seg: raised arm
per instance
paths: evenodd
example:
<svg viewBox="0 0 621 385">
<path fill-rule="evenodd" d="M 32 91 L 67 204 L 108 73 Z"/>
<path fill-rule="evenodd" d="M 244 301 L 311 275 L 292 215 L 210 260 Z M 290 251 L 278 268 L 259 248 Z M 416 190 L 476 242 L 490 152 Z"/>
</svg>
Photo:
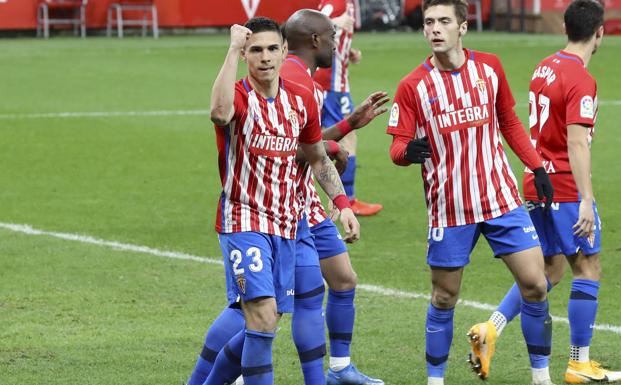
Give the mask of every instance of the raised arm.
<svg viewBox="0 0 621 385">
<path fill-rule="evenodd" d="M 230 28 L 230 45 L 223 64 L 212 88 L 210 112 L 210 117 L 213 123 L 223 126 L 229 123 L 234 115 L 234 105 L 235 83 L 237 74 L 237 70 L 240 54 L 244 47 L 247 40 L 253 32 L 243 26 L 235 24 Z"/>
</svg>

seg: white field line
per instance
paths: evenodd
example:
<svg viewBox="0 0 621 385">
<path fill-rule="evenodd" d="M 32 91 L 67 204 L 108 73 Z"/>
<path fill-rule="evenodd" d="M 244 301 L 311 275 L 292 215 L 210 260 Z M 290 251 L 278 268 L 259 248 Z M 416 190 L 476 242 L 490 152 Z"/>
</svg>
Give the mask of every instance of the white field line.
<svg viewBox="0 0 621 385">
<path fill-rule="evenodd" d="M 137 117 L 160 116 L 208 116 L 210 112 L 207 110 L 166 110 L 144 111 L 110 111 L 88 112 L 62 112 L 40 113 L 28 113 L 6 114 L 0 114 L 0 120 L 11 120 L 34 119 L 63 118 L 99 118 L 122 117 Z"/>
<path fill-rule="evenodd" d="M 199 109 L 193 110 L 164 110 L 142 111 L 106 111 L 84 112 L 60 112 L 38 113 L 28 113 L 0 114 L 0 120 L 44 119 L 57 118 L 101 118 L 124 117 L 138 117 L 161 116 L 209 116 L 209 110 Z M 601 106 L 621 106 L 621 100 L 602 100 L 597 103 Z M 520 108 L 528 106 L 528 103 L 524 103 L 520 102 L 515 105 Z"/>
<path fill-rule="evenodd" d="M 0 222 L 0 229 L 31 235 L 40 235 L 95 245 L 110 248 L 116 250 L 127 251 L 152 255 L 160 257 L 198 262 L 214 265 L 223 265 L 222 260 L 210 258 L 179 252 L 167 251 L 144 246 L 123 243 L 115 241 L 109 241 L 85 235 L 47 231 L 35 229 L 29 225 L 5 223 Z M 357 289 L 381 296 L 411 299 L 420 299 L 429 300 L 430 296 L 426 294 L 397 290 L 375 285 L 363 284 L 358 284 Z M 495 310 L 496 306 L 490 304 L 467 300 L 459 300 L 458 305 L 480 310 L 491 311 Z M 621 327 L 607 324 L 596 324 L 594 329 L 611 332 L 617 334 L 621 334 Z M 553 321 L 568 324 L 569 320 L 564 317 L 552 316 Z"/>
</svg>

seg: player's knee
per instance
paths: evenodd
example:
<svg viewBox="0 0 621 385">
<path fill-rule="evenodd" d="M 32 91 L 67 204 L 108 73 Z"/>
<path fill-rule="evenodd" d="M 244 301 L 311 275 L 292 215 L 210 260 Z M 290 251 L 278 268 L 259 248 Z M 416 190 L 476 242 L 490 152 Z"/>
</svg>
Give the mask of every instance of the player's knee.
<svg viewBox="0 0 621 385">
<path fill-rule="evenodd" d="M 575 261 L 572 265 L 572 270 L 574 277 L 583 279 L 587 279 L 595 281 L 599 281 L 601 277 L 601 266 L 598 254 L 596 254 L 589 256 L 581 256 L 575 260 Z"/>
<path fill-rule="evenodd" d="M 546 299 L 547 293 L 547 281 L 544 279 L 540 279 L 522 283 L 521 290 L 522 296 L 526 301 L 533 302 L 540 302 Z"/>
<path fill-rule="evenodd" d="M 458 299 L 458 292 L 453 293 L 448 291 L 440 290 L 433 290 L 431 301 L 434 307 L 441 309 L 449 309 L 455 306 Z"/>
<path fill-rule="evenodd" d="M 272 304 L 267 305 L 251 306 L 253 305 L 248 306 L 244 309 L 247 329 L 263 332 L 275 332 L 279 318 L 275 304 L 272 307 Z"/>
<path fill-rule="evenodd" d="M 349 272 L 344 272 L 338 275 L 337 279 L 331 280 L 334 282 L 329 283 L 330 289 L 337 291 L 348 291 L 353 289 L 356 287 L 358 278 L 356 273 L 352 270 L 347 271 Z"/>
</svg>

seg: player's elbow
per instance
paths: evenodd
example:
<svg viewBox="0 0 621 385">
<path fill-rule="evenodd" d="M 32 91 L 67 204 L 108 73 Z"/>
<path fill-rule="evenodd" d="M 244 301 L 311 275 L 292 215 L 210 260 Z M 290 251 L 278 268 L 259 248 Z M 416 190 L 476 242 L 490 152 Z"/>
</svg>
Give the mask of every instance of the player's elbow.
<svg viewBox="0 0 621 385">
<path fill-rule="evenodd" d="M 232 117 L 230 113 L 220 106 L 216 106 L 211 108 L 210 114 L 210 118 L 213 123 L 217 125 L 223 126 L 228 124 L 230 121 Z"/>
</svg>

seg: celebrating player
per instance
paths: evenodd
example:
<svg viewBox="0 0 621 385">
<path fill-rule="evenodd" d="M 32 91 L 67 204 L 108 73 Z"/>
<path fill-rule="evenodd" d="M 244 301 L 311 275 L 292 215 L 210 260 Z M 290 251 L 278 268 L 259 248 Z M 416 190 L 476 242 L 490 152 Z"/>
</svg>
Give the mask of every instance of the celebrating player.
<svg viewBox="0 0 621 385">
<path fill-rule="evenodd" d="M 360 62 L 362 56 L 361 51 L 351 47 L 356 16 L 356 0 L 321 0 L 319 10 L 331 19 L 337 27 L 336 36 L 337 48 L 332 60 L 331 67 L 318 69 L 314 76 L 315 80 L 324 88 L 325 96 L 321 119 L 323 127 L 327 128 L 335 125 L 352 112 L 354 106 L 350 93 L 348 67 L 350 62 L 356 64 Z M 355 132 L 351 132 L 342 139 L 341 143 L 349 153 L 349 158 L 347 168 L 341 177 L 353 210 L 356 215 L 367 216 L 373 215 L 382 210 L 382 204 L 367 203 L 357 199 L 355 193 L 356 158 L 357 138 Z"/>
<path fill-rule="evenodd" d="M 551 183 L 513 108 L 515 103 L 501 64 L 495 55 L 462 48 L 462 39 L 467 31 L 467 2 L 460 0 L 429 0 L 423 2 L 424 35 L 431 47 L 432 55 L 400 82 L 391 111 L 387 132 L 394 136 L 390 151 L 393 162 L 399 165 L 421 164 L 429 218 L 429 228 L 427 261 L 431 268 L 432 296 L 427 315 L 426 330 L 426 358 L 429 385 L 443 384 L 453 330 L 453 315 L 459 292 L 463 270 L 480 235 L 484 235 L 497 257 L 501 258 L 515 277 L 522 297 L 522 328 L 532 368 L 533 385 L 551 385 L 548 367 L 551 335 L 542 252 L 530 219 L 522 204 L 515 179 L 508 162 L 500 137 L 500 133 L 518 156 L 534 173 L 538 193 L 550 203 L 552 196 Z M 470 335 L 477 348 L 485 348 L 485 333 Z M 486 362 L 476 362 L 475 367 L 482 379 L 487 375 Z"/>
<path fill-rule="evenodd" d="M 212 89 L 211 108 L 211 119 L 217 126 L 219 161 L 223 190 L 220 200 L 216 225 L 225 262 L 227 292 L 230 304 L 240 301 L 245 321 L 245 329 L 232 337 L 216 359 L 238 357 L 246 385 L 274 384 L 271 347 L 280 314 L 292 311 L 294 287 L 294 241 L 298 216 L 296 193 L 297 167 L 295 163 L 295 155 L 299 143 L 319 183 L 336 205 L 341 207 L 341 220 L 348 240 L 355 241 L 359 236 L 359 226 L 352 212 L 335 168 L 327 156 L 322 143 L 317 106 L 312 94 L 304 87 L 280 78 L 278 74 L 284 58 L 284 44 L 278 23 L 266 18 L 252 18 L 244 26 L 234 25 L 231 29 L 231 43 L 224 63 Z M 249 76 L 235 83 L 239 55 L 247 62 Z M 228 374 L 212 370 L 207 384 L 229 384 L 230 379 L 216 377 Z"/>
<path fill-rule="evenodd" d="M 292 321 L 292 335 L 300 357 L 306 385 L 320 385 L 326 381 L 323 372 L 323 358 L 325 354 L 325 335 L 323 311 L 324 286 L 318 257 L 331 257 L 337 264 L 327 264 L 329 271 L 326 275 L 327 282 L 335 291 L 329 295 L 327 312 L 328 324 L 334 338 L 331 343 L 331 350 L 344 351 L 344 356 L 331 359 L 341 362 L 349 359 L 349 345 L 353 328 L 354 314 L 353 300 L 356 281 L 343 241 L 332 221 L 327 218 L 315 189 L 309 166 L 305 161 L 298 170 L 298 199 L 305 215 L 299 223 L 296 239 L 296 258 L 294 311 Z M 300 84 L 313 91 L 320 108 L 323 94 L 312 80 L 312 74 L 318 66 L 329 67 L 334 50 L 334 27 L 326 16 L 314 10 L 299 10 L 289 19 L 285 29 L 291 54 L 287 58 L 280 71 L 281 77 Z M 218 351 L 245 325 L 240 311 L 233 306 L 225 309 L 211 326 L 205 340 L 205 344 L 188 385 L 202 384 L 212 370 Z M 343 122 L 336 126 L 323 131 L 324 135 L 337 140 L 349 130 L 362 127 L 387 109 L 381 107 L 387 102 L 386 93 L 379 92 L 373 94 Z M 357 371 L 353 365 L 347 363 L 340 368 L 331 367 L 341 381 L 346 380 L 350 384 L 383 384 L 378 380 L 372 379 Z M 233 362 L 224 362 L 225 354 L 218 366 L 228 366 L 219 370 L 227 372 L 227 378 L 233 378 L 240 367 Z M 335 148 L 339 147 L 335 142 L 326 147 Z M 313 234 L 307 230 L 311 224 Z M 316 243 L 321 253 L 317 254 Z"/>
<path fill-rule="evenodd" d="M 568 42 L 565 48 L 541 61 L 534 70 L 529 90 L 531 138 L 549 173 L 555 190 L 554 203 L 549 212 L 545 211 L 532 187 L 533 174 L 527 171 L 524 175 L 524 190 L 530 215 L 542 245 L 550 289 L 560 281 L 564 273 L 565 259 L 569 262 L 574 276 L 568 306 L 570 329 L 570 355 L 568 367 L 565 373 L 565 383 L 609 382 L 621 380 L 621 372 L 613 372 L 603 369 L 597 362 L 590 360 L 589 350 L 597 309 L 597 302 L 601 269 L 599 260 L 601 227 L 591 183 L 590 148 L 597 112 L 596 82 L 585 68 L 601 43 L 603 35 L 604 9 L 598 2 L 591 0 L 576 0 L 568 6 L 564 15 L 565 26 Z M 493 353 L 496 336 L 500 336 L 505 326 L 521 311 L 519 289 L 514 285 L 487 322 L 473 328 L 487 328 L 486 357 L 480 358 L 489 362 Z"/>
</svg>

